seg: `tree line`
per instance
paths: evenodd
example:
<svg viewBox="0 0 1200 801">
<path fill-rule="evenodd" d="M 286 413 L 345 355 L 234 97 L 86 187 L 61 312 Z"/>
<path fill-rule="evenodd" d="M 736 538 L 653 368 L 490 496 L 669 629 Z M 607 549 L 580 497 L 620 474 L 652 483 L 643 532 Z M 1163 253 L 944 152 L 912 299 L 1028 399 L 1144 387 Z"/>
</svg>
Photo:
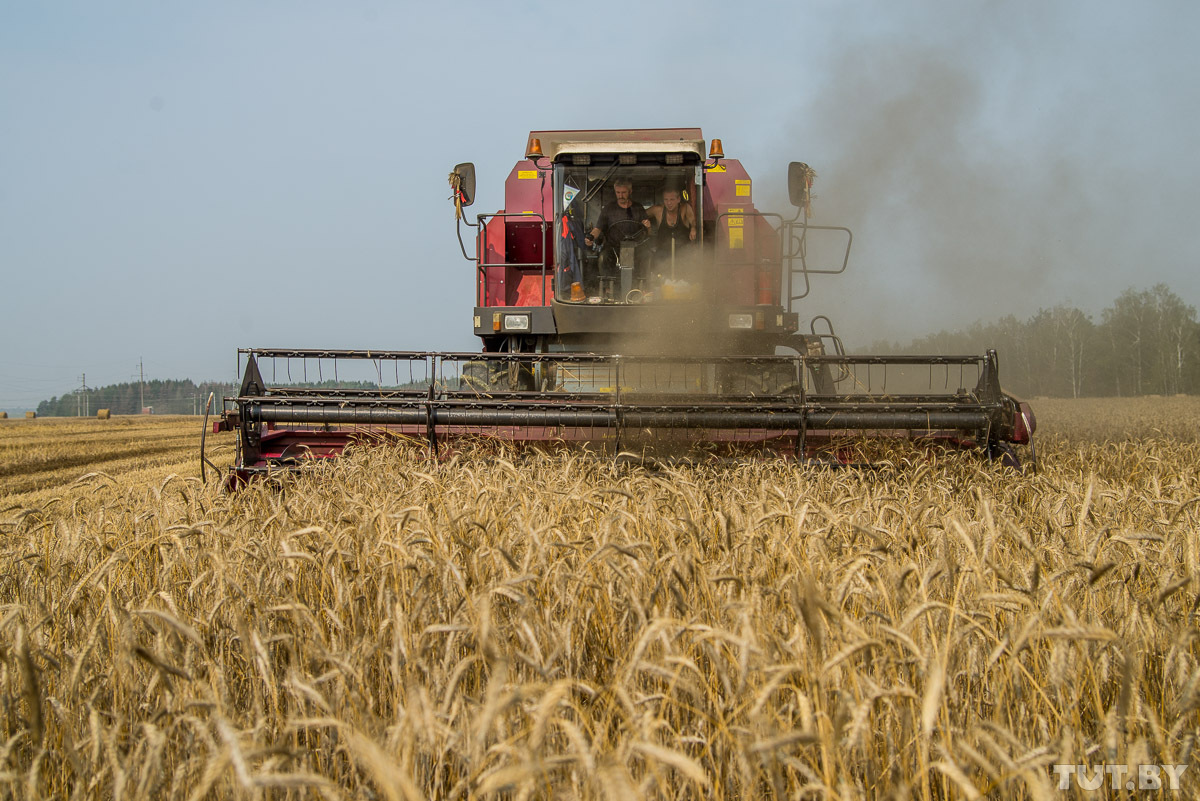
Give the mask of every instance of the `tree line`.
<svg viewBox="0 0 1200 801">
<path fill-rule="evenodd" d="M 1024 321 L 1010 315 L 990 323 L 977 323 L 964 330 L 926 335 L 905 346 L 896 343 L 876 342 L 870 349 L 876 353 L 946 354 L 981 353 L 988 348 L 998 350 L 1001 384 L 1008 391 L 1021 396 L 1057 396 L 1062 397 L 1197 394 L 1200 390 L 1200 329 L 1195 310 L 1162 283 L 1147 290 L 1127 289 L 1099 314 L 1099 319 L 1077 308 L 1062 304 L 1040 311 Z"/>
<path fill-rule="evenodd" d="M 219 382 L 203 382 L 198 384 L 186 380 L 150 380 L 143 383 L 128 382 L 75 392 L 41 401 L 36 410 L 39 417 L 94 415 L 98 410 L 108 408 L 113 415 L 140 414 L 143 407 L 152 409 L 154 414 L 202 414 L 210 392 L 215 394 L 212 410 L 219 413 L 223 396 L 236 395 L 237 385 Z"/>
<path fill-rule="evenodd" d="M 186 380 L 150 380 L 140 384 L 136 382 L 121 383 L 71 393 L 39 402 L 36 410 L 38 417 L 62 417 L 86 415 L 95 415 L 98 409 L 109 409 L 113 415 L 139 414 L 142 408 L 152 409 L 154 414 L 203 414 L 209 393 L 216 393 L 211 412 L 218 413 L 222 410 L 222 398 L 237 396 L 239 387 L 236 383 L 204 382 L 197 384 Z M 360 381 L 330 381 L 292 383 L 291 386 L 354 389 L 401 389 L 424 388 L 427 382 L 408 382 L 393 386 L 381 386 L 376 383 Z"/>
</svg>

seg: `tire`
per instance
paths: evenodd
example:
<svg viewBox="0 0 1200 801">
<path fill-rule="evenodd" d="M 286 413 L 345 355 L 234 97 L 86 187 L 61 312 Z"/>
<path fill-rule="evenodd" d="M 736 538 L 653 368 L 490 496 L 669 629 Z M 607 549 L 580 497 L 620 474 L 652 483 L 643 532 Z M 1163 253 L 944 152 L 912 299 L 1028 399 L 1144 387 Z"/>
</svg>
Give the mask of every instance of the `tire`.
<svg viewBox="0 0 1200 801">
<path fill-rule="evenodd" d="M 473 390 L 478 393 L 525 391 L 534 391 L 534 379 L 531 363 L 515 361 L 507 362 L 503 361 L 481 360 L 464 362 L 462 370 L 461 381 L 463 388 Z"/>
</svg>

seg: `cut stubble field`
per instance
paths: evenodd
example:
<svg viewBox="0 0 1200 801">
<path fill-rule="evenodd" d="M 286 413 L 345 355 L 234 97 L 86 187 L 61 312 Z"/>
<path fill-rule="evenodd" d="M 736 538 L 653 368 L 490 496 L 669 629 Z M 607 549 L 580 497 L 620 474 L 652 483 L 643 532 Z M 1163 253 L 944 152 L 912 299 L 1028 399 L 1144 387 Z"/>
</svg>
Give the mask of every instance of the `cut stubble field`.
<svg viewBox="0 0 1200 801">
<path fill-rule="evenodd" d="M 579 455 L 532 456 L 485 447 L 434 463 L 415 445 L 362 450 L 335 464 L 229 495 L 199 480 L 199 418 L 0 422 L 0 787 L 12 797 L 83 798 L 1033 798 L 1094 797 L 1077 784 L 1061 791 L 1053 765 L 1188 764 L 1200 729 L 1199 588 L 1200 398 L 1036 402 L 1040 471 L 1023 475 L 958 453 L 912 453 L 874 471 L 803 468 L 772 461 L 650 469 Z M 209 457 L 227 466 L 233 441 L 226 435 L 208 439 Z M 1200 768 L 1183 772 L 1181 798 L 1200 793 Z"/>
</svg>

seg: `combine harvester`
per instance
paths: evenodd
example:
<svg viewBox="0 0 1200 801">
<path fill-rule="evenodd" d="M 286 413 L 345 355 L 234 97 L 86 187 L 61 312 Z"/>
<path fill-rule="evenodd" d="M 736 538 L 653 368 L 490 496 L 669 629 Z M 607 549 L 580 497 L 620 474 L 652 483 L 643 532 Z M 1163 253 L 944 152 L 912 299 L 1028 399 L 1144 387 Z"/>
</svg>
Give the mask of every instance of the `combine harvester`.
<svg viewBox="0 0 1200 801">
<path fill-rule="evenodd" d="M 796 161 L 788 167 L 788 190 L 795 213 L 787 217 L 755 208 L 752 181 L 738 161 L 725 158 L 719 138 L 707 150 L 700 129 L 535 131 L 505 183 L 505 209 L 463 220 L 475 196 L 474 164 L 459 164 L 450 175 L 460 248 L 475 271 L 474 331 L 482 343 L 482 353 L 339 350 L 248 349 L 239 351 L 240 391 L 213 429 L 239 431 L 234 484 L 261 472 L 337 455 L 350 443 L 416 436 L 436 452 L 455 440 L 485 436 L 546 447 L 571 443 L 603 453 L 663 457 L 757 453 L 836 464 L 855 458 L 853 444 L 880 438 L 967 447 L 1016 465 L 1015 444 L 1030 444 L 1035 425 L 1030 408 L 1001 391 L 995 351 L 979 356 L 848 356 L 828 317 L 817 315 L 802 330 L 796 304 L 809 294 L 811 276 L 844 273 L 853 239 L 849 229 L 808 223 L 814 170 Z M 463 241 L 463 224 L 475 229 L 472 249 Z"/>
</svg>

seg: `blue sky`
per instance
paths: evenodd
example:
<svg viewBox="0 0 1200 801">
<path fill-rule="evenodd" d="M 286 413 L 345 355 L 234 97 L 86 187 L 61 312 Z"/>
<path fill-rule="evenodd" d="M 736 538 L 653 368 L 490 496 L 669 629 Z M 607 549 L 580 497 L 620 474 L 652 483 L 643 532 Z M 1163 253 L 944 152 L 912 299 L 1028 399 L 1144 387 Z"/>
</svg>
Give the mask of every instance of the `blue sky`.
<svg viewBox="0 0 1200 801">
<path fill-rule="evenodd" d="M 458 252 L 445 175 L 457 161 L 475 161 L 480 181 L 476 212 L 500 208 L 503 182 L 531 129 L 700 126 L 751 171 L 759 209 L 783 202 L 787 161 L 804 159 L 818 169 L 816 222 L 853 227 L 855 248 L 846 276 L 817 281 L 801 315 L 830 314 L 850 344 L 901 338 L 1068 302 L 1095 314 L 1125 288 L 1166 282 L 1191 305 L 1200 305 L 1200 239 L 1194 219 L 1200 164 L 1192 149 L 1200 137 L 1200 5 L 1192 3 L 840 2 L 752 3 L 427 3 L 22 3 L 0 0 L 0 342 L 0 409 L 18 411 L 74 389 L 85 371 L 90 386 L 129 380 L 143 357 L 148 378 L 232 379 L 237 346 L 347 347 L 471 350 L 472 269 Z"/>
</svg>

